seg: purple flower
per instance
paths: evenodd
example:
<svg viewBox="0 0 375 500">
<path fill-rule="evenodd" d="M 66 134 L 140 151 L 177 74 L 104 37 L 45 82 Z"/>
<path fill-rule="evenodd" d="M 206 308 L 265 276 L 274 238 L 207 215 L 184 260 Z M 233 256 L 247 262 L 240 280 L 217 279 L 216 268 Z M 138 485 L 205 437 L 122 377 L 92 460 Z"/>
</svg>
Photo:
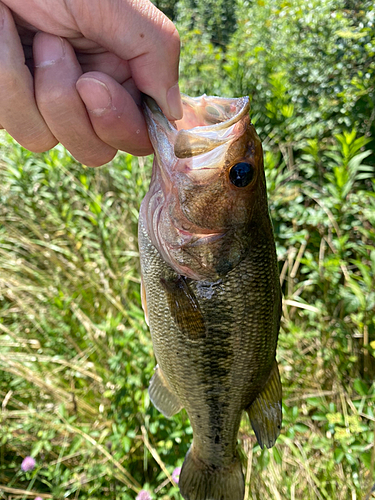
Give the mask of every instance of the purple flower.
<svg viewBox="0 0 375 500">
<path fill-rule="evenodd" d="M 151 494 L 146 490 L 141 490 L 138 495 L 137 494 L 136 500 L 152 500 Z"/>
<path fill-rule="evenodd" d="M 39 497 L 37 497 L 33 500 L 44 500 L 42 498 L 38 496 Z"/>
<path fill-rule="evenodd" d="M 181 471 L 181 467 L 177 467 L 173 470 L 172 475 L 171 475 L 176 484 L 180 483 L 179 482 L 179 478 Z"/>
<path fill-rule="evenodd" d="M 21 465 L 21 467 L 22 471 L 27 472 L 33 470 L 35 467 L 36 463 L 33 457 L 29 456 L 28 456 L 26 457 L 25 457 Z"/>
</svg>

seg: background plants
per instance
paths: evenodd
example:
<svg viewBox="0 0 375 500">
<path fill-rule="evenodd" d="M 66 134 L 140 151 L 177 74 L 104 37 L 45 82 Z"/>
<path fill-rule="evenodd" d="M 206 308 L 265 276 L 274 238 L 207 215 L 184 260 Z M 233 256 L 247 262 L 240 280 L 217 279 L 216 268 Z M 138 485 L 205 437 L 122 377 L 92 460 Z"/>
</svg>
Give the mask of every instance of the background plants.
<svg viewBox="0 0 375 500">
<path fill-rule="evenodd" d="M 283 317 L 278 353 L 284 393 L 284 420 L 282 433 L 275 447 L 261 452 L 245 419 L 239 436 L 247 482 L 246 499 L 368 499 L 375 480 L 375 359 L 375 283 L 374 78 L 374 8 L 372 3 L 329 0 L 314 2 L 268 0 L 228 2 L 166 1 L 157 3 L 178 25 L 182 38 L 181 87 L 189 94 L 250 95 L 252 99 L 252 118 L 263 141 L 271 216 L 273 220 L 284 296 Z M 191 441 L 191 428 L 184 412 L 168 421 L 151 406 L 146 389 L 155 365 L 149 335 L 140 305 L 137 236 L 138 211 L 150 177 L 151 161 L 120 154 L 107 166 L 92 170 L 79 164 L 60 146 L 45 154 L 30 154 L 2 133 L 0 158 L 0 498 L 27 498 L 134 499 L 141 490 L 148 490 L 154 499 L 181 499 L 171 474 L 180 465 Z M 26 472 L 20 467 L 25 456 L 34 456 L 36 467 Z M 215 5 L 215 16 L 206 16 L 211 3 Z"/>
</svg>

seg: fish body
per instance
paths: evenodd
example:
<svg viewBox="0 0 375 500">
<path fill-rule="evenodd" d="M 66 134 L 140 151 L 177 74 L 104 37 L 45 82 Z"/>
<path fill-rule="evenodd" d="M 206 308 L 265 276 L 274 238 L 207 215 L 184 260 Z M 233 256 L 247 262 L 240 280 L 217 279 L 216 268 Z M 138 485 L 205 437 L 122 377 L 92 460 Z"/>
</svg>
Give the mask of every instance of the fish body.
<svg viewBox="0 0 375 500">
<path fill-rule="evenodd" d="M 281 424 L 281 385 L 275 356 L 280 319 L 281 297 L 273 232 L 268 210 L 261 143 L 249 118 L 248 98 L 230 99 L 203 96 L 194 98 L 184 96 L 184 118 L 171 124 L 152 99 L 146 97 L 145 112 L 149 133 L 155 152 L 150 189 L 142 203 L 139 222 L 139 241 L 142 276 L 142 300 L 158 365 L 149 387 L 150 398 L 156 407 L 168 418 L 185 407 L 193 429 L 193 442 L 181 470 L 179 485 L 184 500 L 242 500 L 244 495 L 244 480 L 237 450 L 237 436 L 243 410 L 247 411 L 260 446 L 272 447 L 279 433 Z"/>
</svg>

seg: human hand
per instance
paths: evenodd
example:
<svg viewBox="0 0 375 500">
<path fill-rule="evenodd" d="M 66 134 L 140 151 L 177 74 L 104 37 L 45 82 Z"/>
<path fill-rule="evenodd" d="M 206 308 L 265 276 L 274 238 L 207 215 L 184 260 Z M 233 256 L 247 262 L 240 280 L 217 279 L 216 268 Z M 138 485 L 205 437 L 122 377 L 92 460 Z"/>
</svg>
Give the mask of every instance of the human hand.
<svg viewBox="0 0 375 500">
<path fill-rule="evenodd" d="M 150 154 L 152 150 L 140 105 L 142 92 L 153 97 L 169 119 L 182 118 L 182 108 L 178 85 L 179 35 L 172 22 L 147 0 L 0 0 L 0 128 L 4 128 L 24 147 L 34 152 L 46 151 L 61 142 L 78 161 L 90 166 L 99 166 L 111 160 L 119 149 L 136 155 Z"/>
</svg>

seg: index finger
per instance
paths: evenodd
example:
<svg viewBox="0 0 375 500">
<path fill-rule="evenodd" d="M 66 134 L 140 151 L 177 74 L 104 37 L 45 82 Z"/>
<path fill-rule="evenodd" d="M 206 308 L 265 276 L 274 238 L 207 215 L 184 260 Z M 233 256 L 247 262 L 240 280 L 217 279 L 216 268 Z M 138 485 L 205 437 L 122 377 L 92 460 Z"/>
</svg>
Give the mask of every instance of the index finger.
<svg viewBox="0 0 375 500">
<path fill-rule="evenodd" d="M 84 36 L 96 42 L 122 58 L 129 61 L 133 79 L 138 89 L 154 98 L 169 119 L 182 119 L 182 106 L 178 83 L 178 71 L 180 47 L 180 41 L 178 33 L 173 23 L 148 0 L 110 0 L 104 3 L 100 0 L 77 0 L 67 2 L 78 28 Z"/>
</svg>

